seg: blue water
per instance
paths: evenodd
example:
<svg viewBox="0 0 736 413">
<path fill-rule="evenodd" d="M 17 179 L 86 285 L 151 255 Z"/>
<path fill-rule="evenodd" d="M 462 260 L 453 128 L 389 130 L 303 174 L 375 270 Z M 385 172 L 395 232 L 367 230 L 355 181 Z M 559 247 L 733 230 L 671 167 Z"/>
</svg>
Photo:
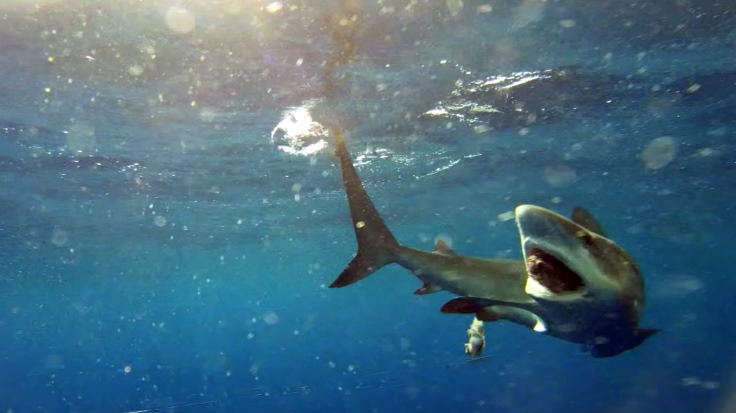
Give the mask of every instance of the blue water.
<svg viewBox="0 0 736 413">
<path fill-rule="evenodd" d="M 536 1 L 360 2 L 354 59 L 335 68 L 336 93 L 324 96 L 324 63 L 340 45 L 325 26 L 346 2 L 164 1 L 105 0 L 16 2 L 0 5 L 0 412 L 446 412 L 736 412 L 736 340 L 733 261 L 736 166 L 736 6 L 708 0 L 638 2 Z M 567 214 L 575 204 L 593 211 L 610 236 L 636 258 L 645 277 L 647 300 L 641 325 L 663 330 L 644 344 L 611 359 L 594 359 L 571 344 L 504 322 L 486 323 L 487 347 L 482 358 L 472 360 L 462 352 L 469 317 L 438 312 L 450 294 L 412 295 L 420 284 L 408 271 L 393 265 L 346 289 L 327 289 L 356 251 L 349 214 L 332 145 L 318 127 L 323 120 L 341 126 L 366 187 L 396 237 L 407 245 L 430 250 L 436 236 L 450 238 L 457 253 L 476 256 L 521 258 L 515 225 L 501 215 L 526 202 Z M 494 119 L 475 117 L 429 119 L 421 114 L 449 102 L 452 91 L 477 80 L 529 71 L 554 71 L 573 66 L 575 75 L 570 81 L 508 93 L 525 101 Z M 659 164 L 647 163 L 647 145 L 663 135 L 670 144 Z M 315 123 L 304 133 L 283 130 L 297 113 L 310 113 Z"/>
</svg>

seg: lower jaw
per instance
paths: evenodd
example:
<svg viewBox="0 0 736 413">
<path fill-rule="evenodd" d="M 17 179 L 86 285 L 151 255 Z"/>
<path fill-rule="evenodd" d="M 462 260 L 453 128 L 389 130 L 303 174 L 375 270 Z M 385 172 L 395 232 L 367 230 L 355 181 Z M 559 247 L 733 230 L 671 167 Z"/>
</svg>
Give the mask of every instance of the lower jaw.
<svg viewBox="0 0 736 413">
<path fill-rule="evenodd" d="M 530 295 L 536 297 L 543 298 L 547 298 L 556 295 L 546 287 L 533 278 L 530 275 L 527 279 L 525 287 L 525 292 Z"/>
</svg>

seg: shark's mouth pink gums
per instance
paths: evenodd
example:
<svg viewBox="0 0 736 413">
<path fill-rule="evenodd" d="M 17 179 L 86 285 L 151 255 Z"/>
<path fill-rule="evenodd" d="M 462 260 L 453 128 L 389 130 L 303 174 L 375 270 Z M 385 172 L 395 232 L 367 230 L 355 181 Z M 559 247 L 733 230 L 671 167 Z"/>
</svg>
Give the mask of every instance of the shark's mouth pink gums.
<svg viewBox="0 0 736 413">
<path fill-rule="evenodd" d="M 552 255 L 538 248 L 531 248 L 527 253 L 526 264 L 529 276 L 552 292 L 557 293 L 575 292 L 584 287 L 584 283 L 581 277 L 567 266 L 561 261 Z"/>
</svg>

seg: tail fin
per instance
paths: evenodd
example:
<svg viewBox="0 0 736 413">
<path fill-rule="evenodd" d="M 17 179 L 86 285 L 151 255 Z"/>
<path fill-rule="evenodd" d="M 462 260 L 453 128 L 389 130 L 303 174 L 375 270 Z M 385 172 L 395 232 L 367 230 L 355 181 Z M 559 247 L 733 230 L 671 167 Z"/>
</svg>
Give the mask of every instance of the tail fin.
<svg viewBox="0 0 736 413">
<path fill-rule="evenodd" d="M 330 286 L 330 288 L 340 288 L 356 282 L 366 277 L 386 265 L 394 261 L 399 245 L 379 214 L 365 190 L 358 174 L 354 167 L 340 130 L 334 129 L 333 133 L 336 141 L 336 154 L 340 160 L 343 182 L 348 201 L 353 224 L 358 244 L 358 251 L 355 257 Z"/>
</svg>

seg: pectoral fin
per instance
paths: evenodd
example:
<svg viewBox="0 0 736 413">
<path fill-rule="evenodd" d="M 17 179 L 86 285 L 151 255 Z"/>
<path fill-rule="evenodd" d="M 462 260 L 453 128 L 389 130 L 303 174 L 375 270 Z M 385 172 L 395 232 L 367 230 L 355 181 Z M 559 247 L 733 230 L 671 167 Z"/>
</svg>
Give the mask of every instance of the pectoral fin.
<svg viewBox="0 0 736 413">
<path fill-rule="evenodd" d="M 517 308 L 533 312 L 537 308 L 534 303 L 523 303 L 475 297 L 458 297 L 449 301 L 443 305 L 441 312 L 446 313 L 474 313 L 479 311 L 485 307 L 498 306 L 504 306 Z"/>
<path fill-rule="evenodd" d="M 470 314 L 475 314 L 477 320 L 490 322 L 499 320 L 503 318 L 503 316 L 489 307 L 485 307 L 480 303 L 471 297 L 459 297 L 449 301 L 443 305 L 440 312 L 447 313 Z"/>
<path fill-rule="evenodd" d="M 484 306 L 480 304 L 478 299 L 471 297 L 457 297 L 445 303 L 441 308 L 441 312 L 446 313 L 474 314 L 482 310 Z"/>
<path fill-rule="evenodd" d="M 528 327 L 540 332 L 546 331 L 546 327 L 544 323 L 534 312 L 539 308 L 533 303 L 525 303 L 511 302 L 473 297 L 457 297 L 445 303 L 441 309 L 442 313 L 475 314 L 478 319 L 484 321 L 494 321 L 506 319 Z"/>
</svg>

